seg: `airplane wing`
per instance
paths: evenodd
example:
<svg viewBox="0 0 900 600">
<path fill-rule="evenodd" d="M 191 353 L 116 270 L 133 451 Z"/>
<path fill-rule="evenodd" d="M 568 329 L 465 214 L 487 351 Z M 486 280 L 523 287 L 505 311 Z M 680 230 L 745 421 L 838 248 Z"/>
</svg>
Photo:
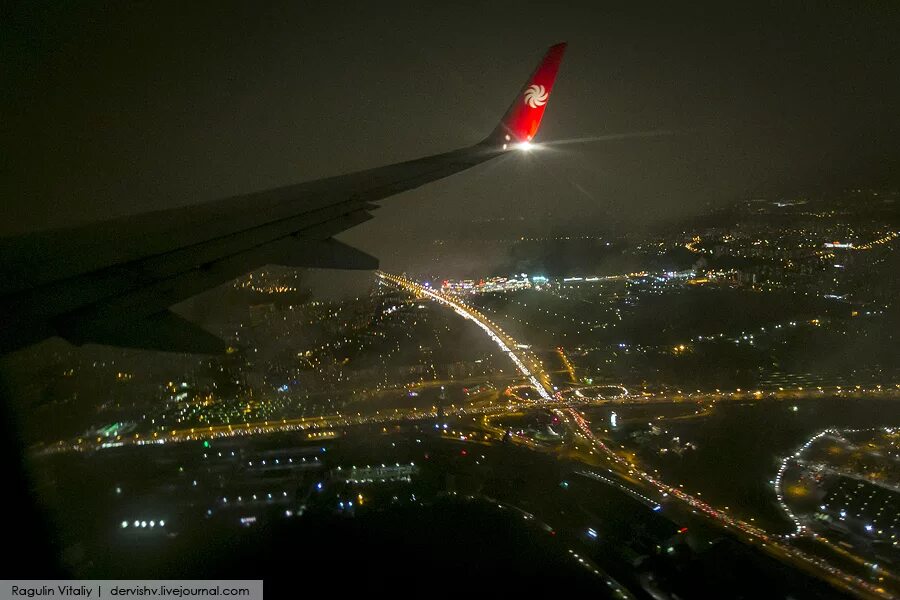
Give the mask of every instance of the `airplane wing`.
<svg viewBox="0 0 900 600">
<path fill-rule="evenodd" d="M 558 43 L 549 49 L 494 131 L 476 145 L 432 156 L 348 174 L 186 207 L 137 215 L 69 229 L 29 234 L 0 240 L 0 352 L 6 352 L 57 335 L 79 345 L 90 342 L 131 347 L 193 352 L 216 352 L 224 350 L 227 344 L 168 310 L 171 305 L 268 263 L 298 267 L 376 269 L 377 259 L 333 239 L 336 234 L 370 219 L 374 202 L 464 170 L 497 157 L 523 143 L 529 143 L 538 130 L 566 45 Z"/>
</svg>

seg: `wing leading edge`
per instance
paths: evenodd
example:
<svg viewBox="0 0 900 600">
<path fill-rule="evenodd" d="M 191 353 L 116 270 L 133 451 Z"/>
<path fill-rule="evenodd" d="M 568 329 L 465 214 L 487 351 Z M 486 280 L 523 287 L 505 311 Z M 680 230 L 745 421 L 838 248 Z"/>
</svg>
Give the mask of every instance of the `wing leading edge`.
<svg viewBox="0 0 900 600">
<path fill-rule="evenodd" d="M 219 339 L 167 310 L 171 305 L 266 264 L 317 268 L 376 269 L 378 260 L 331 237 L 371 218 L 374 202 L 448 176 L 502 155 L 517 143 L 530 141 L 538 131 L 566 44 L 558 44 L 550 48 L 492 133 L 476 145 L 444 153 L 363 171 L 187 207 L 137 215 L 76 228 L 30 234 L 0 241 L 0 313 L 4 321 L 0 337 L 0 351 L 9 351 L 57 334 L 75 344 L 96 343 L 172 351 L 217 352 L 227 347 Z"/>
</svg>

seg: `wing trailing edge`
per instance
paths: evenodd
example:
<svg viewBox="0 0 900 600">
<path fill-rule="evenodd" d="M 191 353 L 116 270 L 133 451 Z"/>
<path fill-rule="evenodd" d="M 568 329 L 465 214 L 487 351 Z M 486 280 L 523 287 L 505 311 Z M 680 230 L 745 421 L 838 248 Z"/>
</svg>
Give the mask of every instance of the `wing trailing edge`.
<svg viewBox="0 0 900 600">
<path fill-rule="evenodd" d="M 378 259 L 364 252 L 332 238 L 319 241 L 312 241 L 294 238 L 280 240 L 268 245 L 262 249 L 262 256 L 266 263 L 290 267 L 359 270 L 376 270 L 379 266 Z"/>
<path fill-rule="evenodd" d="M 74 321 L 58 328 L 63 338 L 76 345 L 91 343 L 160 351 L 208 354 L 223 354 L 228 350 L 228 344 L 213 334 L 169 310 L 165 310 L 140 319 L 131 320 Z"/>
</svg>

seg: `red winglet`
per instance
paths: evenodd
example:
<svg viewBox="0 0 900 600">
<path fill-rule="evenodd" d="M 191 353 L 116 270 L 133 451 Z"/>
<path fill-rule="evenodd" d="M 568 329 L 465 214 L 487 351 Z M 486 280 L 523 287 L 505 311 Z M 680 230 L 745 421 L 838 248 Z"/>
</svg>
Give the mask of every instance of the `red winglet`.
<svg viewBox="0 0 900 600">
<path fill-rule="evenodd" d="M 565 42 L 550 47 L 540 63 L 510 106 L 494 133 L 488 138 L 491 142 L 505 145 L 531 141 L 537 133 L 556 78 L 563 55 L 567 46 Z"/>
</svg>

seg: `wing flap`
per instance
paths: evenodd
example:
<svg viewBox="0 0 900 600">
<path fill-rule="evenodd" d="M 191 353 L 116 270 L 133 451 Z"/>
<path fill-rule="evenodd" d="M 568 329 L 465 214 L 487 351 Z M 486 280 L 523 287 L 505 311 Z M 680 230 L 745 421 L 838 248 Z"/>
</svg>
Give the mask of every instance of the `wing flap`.
<svg viewBox="0 0 900 600">
<path fill-rule="evenodd" d="M 165 310 L 137 320 L 94 320 L 88 321 L 78 320 L 67 323 L 57 328 L 65 339 L 77 345 L 93 343 L 170 352 L 181 352 L 207 354 L 221 354 L 226 352 L 228 345 L 220 338 L 169 310 Z"/>
<path fill-rule="evenodd" d="M 292 267 L 337 269 L 360 270 L 374 270 L 379 268 L 379 262 L 377 258 L 332 238 L 316 241 L 308 241 L 300 239 L 286 239 L 271 243 L 262 249 L 264 259 L 266 263 Z"/>
</svg>

